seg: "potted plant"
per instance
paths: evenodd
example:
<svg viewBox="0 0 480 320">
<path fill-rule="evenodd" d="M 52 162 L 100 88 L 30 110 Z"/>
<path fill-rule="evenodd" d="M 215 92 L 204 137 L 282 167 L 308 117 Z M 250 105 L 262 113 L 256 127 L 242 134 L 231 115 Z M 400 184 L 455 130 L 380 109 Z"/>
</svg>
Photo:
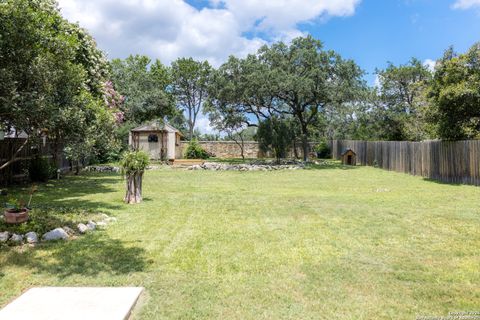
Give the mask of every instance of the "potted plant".
<svg viewBox="0 0 480 320">
<path fill-rule="evenodd" d="M 30 197 L 27 205 L 24 200 L 13 198 L 9 199 L 6 204 L 6 208 L 4 211 L 4 218 L 6 223 L 11 224 L 17 224 L 22 223 L 28 221 L 29 217 L 28 213 L 30 209 L 30 205 L 34 194 L 37 190 L 37 186 L 32 186 L 29 193 Z"/>
<path fill-rule="evenodd" d="M 7 203 L 4 213 L 5 222 L 9 224 L 16 224 L 26 222 L 28 219 L 28 213 L 29 209 L 25 205 L 25 201 L 13 198 L 10 198 Z"/>
</svg>

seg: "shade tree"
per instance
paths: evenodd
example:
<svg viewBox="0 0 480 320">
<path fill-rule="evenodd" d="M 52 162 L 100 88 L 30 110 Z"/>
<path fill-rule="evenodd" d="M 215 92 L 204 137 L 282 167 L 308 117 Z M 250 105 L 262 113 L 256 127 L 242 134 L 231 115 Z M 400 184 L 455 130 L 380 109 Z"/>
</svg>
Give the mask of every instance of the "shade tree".
<svg viewBox="0 0 480 320">
<path fill-rule="evenodd" d="M 429 94 L 432 104 L 432 110 L 430 116 L 430 120 L 440 138 L 450 140 L 480 138 L 480 43 L 476 43 L 466 52 L 462 54 L 458 54 L 451 47 L 446 51 L 443 56 L 437 63 L 436 69 L 430 89 Z"/>
<path fill-rule="evenodd" d="M 16 155 L 29 143 L 35 144 L 41 136 L 47 136 L 54 144 L 54 157 L 56 157 L 60 147 L 66 141 L 73 141 L 72 136 L 78 134 L 72 129 L 78 124 L 79 118 L 90 123 L 85 125 L 92 126 L 99 123 L 98 119 L 104 117 L 113 123 L 114 110 L 102 103 L 104 96 L 104 86 L 108 78 L 107 62 L 102 52 L 98 50 L 94 41 L 86 31 L 62 18 L 55 1 L 45 0 L 32 1 L 24 0 L 4 0 L 0 6 L 0 123 L 3 128 L 14 128 L 18 132 L 25 132 L 28 136 L 21 148 L 14 152 L 11 159 L 1 165 L 0 170 L 5 168 L 15 161 Z M 77 140 L 77 144 L 84 143 L 89 139 L 98 139 L 97 132 L 88 137 L 89 131 L 85 131 L 83 136 Z M 99 108 L 91 108 L 92 104 Z"/>
<path fill-rule="evenodd" d="M 356 99 L 356 92 L 366 86 L 362 79 L 363 71 L 351 60 L 346 60 L 333 51 L 324 50 L 322 43 L 310 36 L 296 38 L 288 45 L 282 42 L 275 43 L 270 46 L 264 46 L 259 49 L 256 54 L 250 55 L 243 59 L 232 57 L 216 72 L 212 82 L 210 103 L 218 109 L 230 109 L 232 113 L 238 113 L 243 116 L 242 121 L 249 124 L 253 116 L 258 124 L 273 116 L 282 117 L 289 116 L 294 117 L 300 128 L 304 161 L 308 158 L 309 148 L 308 140 L 311 132 L 311 126 L 318 122 L 318 116 L 325 111 L 327 106 L 342 103 L 346 103 Z"/>
<path fill-rule="evenodd" d="M 212 71 L 212 68 L 207 61 L 197 61 L 191 58 L 180 58 L 172 62 L 171 68 L 172 82 L 172 91 L 175 96 L 177 105 L 186 115 L 188 126 L 188 136 L 189 140 L 192 140 L 194 136 L 194 131 L 198 115 L 208 97 L 208 87 Z"/>
</svg>

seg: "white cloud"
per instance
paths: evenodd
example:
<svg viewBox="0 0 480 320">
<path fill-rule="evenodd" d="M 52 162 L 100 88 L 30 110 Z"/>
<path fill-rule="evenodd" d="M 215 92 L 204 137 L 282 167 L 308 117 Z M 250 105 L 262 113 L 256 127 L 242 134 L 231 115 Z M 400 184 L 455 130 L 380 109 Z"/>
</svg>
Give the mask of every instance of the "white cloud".
<svg viewBox="0 0 480 320">
<path fill-rule="evenodd" d="M 426 66 L 432 73 L 435 69 L 436 63 L 436 61 L 431 59 L 426 59 L 425 61 L 424 59 L 423 65 Z"/>
<path fill-rule="evenodd" d="M 480 0 L 456 0 L 452 7 L 455 9 L 469 9 L 475 7 L 480 7 Z"/>
<path fill-rule="evenodd" d="M 108 52 L 110 58 L 118 57 L 123 58 L 133 53 L 145 54 L 155 58 L 160 58 L 165 64 L 181 56 L 191 56 L 197 59 L 206 59 L 215 65 L 219 65 L 231 54 L 243 56 L 258 49 L 262 44 L 275 40 L 289 40 L 303 33 L 297 28 L 300 23 L 313 22 L 326 17 L 353 15 L 360 0 L 209 0 L 210 5 L 201 9 L 194 8 L 183 0 L 59 0 L 59 5 L 65 17 L 71 21 L 79 22 L 81 26 L 87 28 L 96 39 L 100 47 Z"/>
<path fill-rule="evenodd" d="M 197 119 L 196 121 L 195 128 L 198 128 L 202 134 L 218 134 L 218 130 L 217 132 L 210 124 L 208 117 L 201 114 L 199 114 Z"/>
</svg>

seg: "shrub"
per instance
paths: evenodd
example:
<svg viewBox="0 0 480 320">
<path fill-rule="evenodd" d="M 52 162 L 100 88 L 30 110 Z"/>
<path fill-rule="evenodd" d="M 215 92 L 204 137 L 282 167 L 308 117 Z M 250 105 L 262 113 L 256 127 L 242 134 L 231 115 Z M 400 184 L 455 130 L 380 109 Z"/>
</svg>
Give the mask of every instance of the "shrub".
<svg viewBox="0 0 480 320">
<path fill-rule="evenodd" d="M 37 156 L 31 159 L 28 170 L 29 174 L 30 180 L 34 182 L 45 182 L 49 180 L 55 174 L 56 170 L 50 163 L 48 159 Z"/>
<path fill-rule="evenodd" d="M 315 146 L 314 150 L 317 154 L 317 157 L 320 158 L 324 159 L 326 158 L 330 158 L 331 154 L 331 150 L 329 146 L 326 141 L 322 141 L 317 145 Z"/>
<path fill-rule="evenodd" d="M 266 152 L 272 150 L 278 162 L 283 158 L 287 158 L 288 151 L 291 146 L 294 136 L 292 131 L 289 126 L 287 120 L 276 117 L 271 117 L 259 123 L 258 129 L 256 134 L 256 138 L 259 143 L 261 151 Z"/>
<path fill-rule="evenodd" d="M 123 174 L 128 175 L 126 176 L 137 173 L 142 172 L 146 169 L 150 162 L 149 157 L 145 152 L 141 151 L 128 151 L 123 154 L 120 164 Z"/>
<path fill-rule="evenodd" d="M 200 146 L 196 140 L 191 140 L 193 141 L 190 141 L 185 152 L 185 158 L 188 159 L 208 159 L 210 156 L 210 154 Z"/>
</svg>

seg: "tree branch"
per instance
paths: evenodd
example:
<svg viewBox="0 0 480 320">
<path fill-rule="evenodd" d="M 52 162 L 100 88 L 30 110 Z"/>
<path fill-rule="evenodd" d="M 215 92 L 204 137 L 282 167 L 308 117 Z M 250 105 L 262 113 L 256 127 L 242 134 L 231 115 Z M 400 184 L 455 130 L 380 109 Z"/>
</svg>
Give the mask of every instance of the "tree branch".
<svg viewBox="0 0 480 320">
<path fill-rule="evenodd" d="M 4 169 L 14 162 L 15 162 L 17 156 L 24 148 L 28 143 L 29 142 L 29 138 L 28 137 L 25 141 L 13 155 L 11 159 L 2 165 L 0 166 L 0 170 L 2 170 Z"/>
</svg>

